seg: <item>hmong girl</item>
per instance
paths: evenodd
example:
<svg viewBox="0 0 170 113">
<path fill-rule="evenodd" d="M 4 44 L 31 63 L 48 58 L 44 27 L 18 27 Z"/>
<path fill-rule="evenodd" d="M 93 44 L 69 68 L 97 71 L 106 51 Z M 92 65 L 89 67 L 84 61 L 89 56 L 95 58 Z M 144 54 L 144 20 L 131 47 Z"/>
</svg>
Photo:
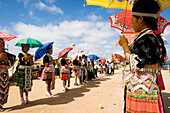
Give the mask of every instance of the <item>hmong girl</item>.
<svg viewBox="0 0 170 113">
<path fill-rule="evenodd" d="M 5 52 L 4 50 L 5 48 L 5 44 L 3 39 L 1 37 L 0 40 L 0 112 L 4 111 L 5 109 L 3 107 L 4 104 L 7 103 L 9 88 L 9 81 L 8 68 L 6 67 L 10 66 L 9 57 L 12 57 L 8 55 L 10 55 L 10 54 Z M 15 59 L 14 57 L 13 62 Z"/>
<path fill-rule="evenodd" d="M 53 51 L 52 48 L 52 46 L 49 46 L 45 49 L 47 50 L 47 54 L 44 56 L 43 61 L 45 68 L 43 69 L 42 76 L 42 80 L 46 82 L 46 88 L 47 86 L 46 90 L 47 89 L 46 95 L 50 97 L 54 97 L 53 96 L 51 92 L 51 89 L 52 91 L 55 87 L 54 88 L 55 84 L 55 70 L 54 66 L 55 60 L 54 61 L 51 55 Z"/>
<path fill-rule="evenodd" d="M 72 66 L 73 69 L 72 70 L 75 78 L 75 82 L 74 85 L 77 86 L 79 85 L 77 81 L 77 77 L 79 79 L 79 83 L 81 83 L 79 75 L 79 61 L 75 59 L 73 62 L 73 68 Z"/>
<path fill-rule="evenodd" d="M 34 56 L 30 54 L 26 53 L 29 51 L 29 46 L 31 45 L 27 44 L 23 44 L 21 45 L 22 47 L 22 53 L 19 53 L 18 58 L 19 56 L 19 64 L 18 71 L 17 82 L 17 86 L 19 86 L 20 95 L 21 99 L 21 105 L 25 104 L 30 103 L 29 99 L 28 98 L 28 92 L 31 91 L 31 88 L 33 84 L 32 83 L 32 72 L 31 65 L 33 65 L 34 61 L 33 63 L 33 58 Z M 26 99 L 24 101 L 24 98 L 23 93 L 25 92 Z"/>
<path fill-rule="evenodd" d="M 163 41 L 160 35 L 160 33 L 157 27 L 157 22 L 159 14 L 161 11 L 160 6 L 157 0 L 137 0 L 134 4 L 132 10 L 132 23 L 134 31 L 139 33 L 136 34 L 136 38 L 133 43 L 129 46 L 128 47 L 128 42 L 125 36 L 120 34 L 120 38 L 119 43 L 123 49 L 130 68 L 126 70 L 125 77 L 125 83 L 126 81 L 125 90 L 125 107 L 124 112 L 129 113 L 145 112 L 146 113 L 164 113 L 162 101 L 159 88 L 157 82 L 156 83 L 157 78 L 158 66 L 162 64 L 166 55 L 166 52 Z"/>
<path fill-rule="evenodd" d="M 61 61 L 61 71 L 60 69 L 61 77 L 62 82 L 63 81 L 62 85 L 63 83 L 63 89 L 64 87 L 63 91 L 65 92 L 70 90 L 67 88 L 68 83 L 67 85 L 67 83 L 69 71 L 69 68 L 66 60 L 67 56 L 68 53 L 67 53 L 63 55 Z"/>
</svg>

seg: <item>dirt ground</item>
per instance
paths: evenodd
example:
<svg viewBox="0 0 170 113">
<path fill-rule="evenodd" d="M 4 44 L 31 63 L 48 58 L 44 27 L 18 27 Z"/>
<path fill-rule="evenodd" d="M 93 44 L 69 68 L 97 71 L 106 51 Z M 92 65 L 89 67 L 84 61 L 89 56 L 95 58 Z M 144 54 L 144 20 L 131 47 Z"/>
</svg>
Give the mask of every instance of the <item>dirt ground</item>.
<svg viewBox="0 0 170 113">
<path fill-rule="evenodd" d="M 88 81 L 88 83 L 84 85 L 80 86 L 74 86 L 74 78 L 71 78 L 71 84 L 70 91 L 68 92 L 63 92 L 62 89 L 62 84 L 60 79 L 56 79 L 56 89 L 52 91 L 52 92 L 54 96 L 50 98 L 45 95 L 45 85 L 43 81 L 39 80 L 34 80 L 33 82 L 33 86 L 32 90 L 29 95 L 29 100 L 30 98 L 31 103 L 26 105 L 20 105 L 19 89 L 15 85 L 15 83 L 11 82 L 10 87 L 9 96 L 7 104 L 4 106 L 6 109 L 5 113 L 7 112 L 12 113 L 122 113 L 123 111 L 123 84 L 121 70 L 116 70 L 114 75 L 102 76 L 94 80 Z M 165 82 L 165 84 L 166 90 L 162 92 L 165 108 L 166 113 L 170 113 L 170 80 L 170 76 L 168 71 L 167 70 L 163 70 L 163 78 Z M 100 103 L 102 106 L 102 110 L 99 106 Z"/>
</svg>

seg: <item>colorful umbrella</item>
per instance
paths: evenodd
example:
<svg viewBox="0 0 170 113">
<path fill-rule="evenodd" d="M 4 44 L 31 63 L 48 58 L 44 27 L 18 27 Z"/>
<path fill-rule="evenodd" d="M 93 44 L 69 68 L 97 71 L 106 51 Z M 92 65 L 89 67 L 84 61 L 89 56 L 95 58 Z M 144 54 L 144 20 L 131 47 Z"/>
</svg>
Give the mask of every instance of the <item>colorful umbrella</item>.
<svg viewBox="0 0 170 113">
<path fill-rule="evenodd" d="M 124 0 L 86 0 L 88 6 L 89 5 L 93 5 L 100 6 L 110 9 L 108 8 L 115 9 L 113 8 L 120 9 L 126 9 L 126 5 L 127 5 L 127 9 L 130 10 L 132 9 L 132 1 L 134 0 L 128 0 L 130 1 Z"/>
<path fill-rule="evenodd" d="M 60 52 L 58 55 L 58 59 L 60 59 L 63 55 L 67 53 L 73 49 L 72 47 L 67 47 L 69 48 L 66 48 L 61 51 Z"/>
<path fill-rule="evenodd" d="M 106 63 L 106 59 L 104 58 L 102 58 L 101 61 L 104 65 Z"/>
<path fill-rule="evenodd" d="M 78 50 L 74 52 L 73 52 L 69 59 L 72 63 L 76 58 L 77 58 L 79 54 L 79 50 Z"/>
<path fill-rule="evenodd" d="M 17 46 L 21 47 L 22 44 L 29 44 L 30 46 L 30 48 L 40 47 L 44 45 L 39 41 L 35 39 L 31 38 L 25 38 L 27 39 L 22 39 L 18 42 L 17 42 L 15 46 Z"/>
<path fill-rule="evenodd" d="M 111 62 L 111 59 L 107 59 L 105 60 Z"/>
<path fill-rule="evenodd" d="M 39 59 L 47 52 L 46 48 L 49 46 L 52 46 L 54 42 L 50 42 L 46 43 L 42 46 L 37 49 L 35 53 L 35 61 Z"/>
<path fill-rule="evenodd" d="M 132 10 L 132 6 L 134 6 L 132 4 L 134 0 L 85 0 L 87 3 L 87 5 L 91 5 L 102 6 L 102 7 L 114 9 L 114 8 L 119 9 L 126 9 L 126 5 L 127 6 L 127 10 Z M 170 7 L 170 0 L 157 0 L 159 1 L 161 5 L 162 11 L 169 7 Z"/>
<path fill-rule="evenodd" d="M 82 51 L 84 52 L 80 52 L 79 55 L 80 56 L 84 55 L 88 53 L 88 51 Z"/>
<path fill-rule="evenodd" d="M 87 57 L 92 60 L 96 60 L 100 58 L 96 55 L 90 54 L 92 55 L 88 55 Z"/>
<path fill-rule="evenodd" d="M 9 41 L 15 38 L 18 38 L 16 36 L 9 34 L 5 32 L 0 32 L 0 38 L 1 38 L 5 41 Z"/>
<path fill-rule="evenodd" d="M 109 18 L 111 22 L 111 27 L 117 28 L 118 29 L 122 31 L 123 31 L 123 26 L 124 28 L 124 33 L 134 33 L 132 26 L 132 11 L 128 10 L 126 12 L 125 23 L 124 21 L 124 17 L 125 11 L 126 10 L 122 11 L 114 15 L 109 17 Z M 159 29 L 161 30 L 161 33 L 163 33 L 165 28 L 166 28 L 166 26 L 170 24 L 170 22 L 161 16 L 159 16 L 157 24 Z"/>
</svg>

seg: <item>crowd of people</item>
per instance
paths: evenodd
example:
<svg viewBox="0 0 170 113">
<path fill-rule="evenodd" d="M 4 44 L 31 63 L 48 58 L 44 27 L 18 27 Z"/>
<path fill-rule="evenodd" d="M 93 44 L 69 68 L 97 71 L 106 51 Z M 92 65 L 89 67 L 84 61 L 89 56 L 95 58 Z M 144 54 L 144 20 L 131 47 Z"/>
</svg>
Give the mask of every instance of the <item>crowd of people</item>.
<svg viewBox="0 0 170 113">
<path fill-rule="evenodd" d="M 105 74 L 110 74 L 109 67 L 113 68 L 112 69 L 111 73 L 114 74 L 114 61 L 112 61 L 112 66 L 108 66 L 111 64 L 109 62 L 103 63 L 99 60 L 95 61 L 96 60 L 88 60 L 86 55 L 78 56 L 75 60 L 71 62 L 68 58 L 68 52 L 67 52 L 59 59 L 55 59 L 51 56 L 53 52 L 53 48 L 52 45 L 48 45 L 46 49 L 46 53 L 43 58 L 43 69 L 44 70 L 40 71 L 42 81 L 45 81 L 46 87 L 46 95 L 49 97 L 53 97 L 51 90 L 55 90 L 55 82 L 56 76 L 59 76 L 62 81 L 63 91 L 65 92 L 69 91 L 70 83 L 70 77 L 73 76 L 75 77 L 75 81 L 74 86 L 78 86 L 81 85 L 86 84 L 88 80 L 96 79 L 99 76 L 97 74 L 99 70 L 100 75 Z M 28 97 L 29 93 L 31 90 L 33 85 L 32 68 L 34 61 L 33 62 L 34 55 L 29 54 L 28 52 L 30 48 L 30 44 L 22 44 L 21 47 L 22 52 L 18 54 L 19 61 L 19 65 L 17 67 L 17 77 L 16 82 L 17 80 L 16 86 L 20 87 L 19 88 L 20 97 L 21 105 L 29 104 L 30 102 L 29 98 Z M 8 67 L 13 64 L 10 64 L 15 62 L 15 58 L 16 57 L 11 54 L 4 51 L 5 49 L 5 43 L 2 38 L 1 40 L 0 38 L 0 64 L 0 75 L 1 73 L 0 80 L 1 84 L 0 85 L 0 97 L 1 95 L 0 102 L 0 111 L 4 111 L 3 105 L 7 102 L 9 88 L 9 84 Z M 25 93 L 25 98 L 24 96 Z"/>
</svg>

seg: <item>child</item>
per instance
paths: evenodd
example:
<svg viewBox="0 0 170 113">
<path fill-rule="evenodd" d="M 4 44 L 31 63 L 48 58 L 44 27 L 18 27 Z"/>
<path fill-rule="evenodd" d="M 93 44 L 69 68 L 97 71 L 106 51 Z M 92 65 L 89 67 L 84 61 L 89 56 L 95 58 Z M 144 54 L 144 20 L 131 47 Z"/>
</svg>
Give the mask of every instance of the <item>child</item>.
<svg viewBox="0 0 170 113">
<path fill-rule="evenodd" d="M 33 55 L 27 53 L 29 50 L 30 45 L 28 44 L 23 44 L 21 45 L 22 47 L 22 53 L 19 53 L 18 58 L 19 56 L 19 66 L 18 71 L 17 82 L 17 86 L 19 86 L 21 101 L 21 105 L 24 105 L 26 103 L 26 104 L 31 102 L 29 100 L 28 97 L 28 92 L 31 91 L 32 83 L 32 74 L 31 76 L 32 72 L 31 65 L 33 65 L 34 61 L 33 63 Z M 24 91 L 26 96 L 26 101 L 24 99 L 23 95 Z"/>
<path fill-rule="evenodd" d="M 73 63 L 73 73 L 75 77 L 75 81 L 74 85 L 76 86 L 80 85 L 77 83 L 77 79 L 79 74 L 79 64 L 78 60 L 74 60 Z M 79 80 L 80 82 L 80 77 Z"/>
<path fill-rule="evenodd" d="M 43 59 L 43 63 L 45 67 L 42 73 L 42 80 L 46 82 L 46 88 L 47 90 L 46 95 L 49 97 L 53 97 L 52 92 L 51 94 L 51 90 L 55 89 L 54 88 L 55 82 L 55 73 L 54 64 L 55 62 L 51 56 L 52 52 L 53 52 L 52 50 L 52 46 L 49 46 L 46 48 L 47 52 Z"/>
<path fill-rule="evenodd" d="M 67 82 L 68 78 L 69 70 L 66 59 L 67 57 L 67 53 L 64 55 L 63 56 L 61 60 L 61 66 L 62 66 L 60 71 L 61 75 L 61 79 L 63 82 L 63 89 L 64 87 L 63 91 L 66 92 L 70 90 L 67 88 Z"/>
</svg>

